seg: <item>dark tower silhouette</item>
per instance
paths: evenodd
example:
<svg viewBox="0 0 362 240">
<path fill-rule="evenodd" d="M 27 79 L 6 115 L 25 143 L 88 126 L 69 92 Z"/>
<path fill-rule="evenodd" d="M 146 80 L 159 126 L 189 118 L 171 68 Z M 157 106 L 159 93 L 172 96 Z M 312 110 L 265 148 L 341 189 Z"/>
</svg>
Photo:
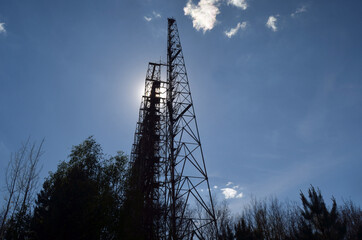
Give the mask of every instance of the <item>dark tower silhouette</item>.
<svg viewBox="0 0 362 240">
<path fill-rule="evenodd" d="M 144 239 L 204 239 L 206 234 L 213 232 L 215 237 L 217 233 L 216 220 L 206 168 L 190 89 L 178 31 L 175 19 L 171 18 L 168 21 L 167 50 L 167 63 L 149 63 L 145 84 L 145 93 L 142 100 L 131 156 L 131 187 L 139 196 L 139 215 L 134 217 L 139 219 L 146 236 L 152 236 Z M 166 80 L 161 79 L 161 72 L 162 68 L 166 68 Z"/>
<path fill-rule="evenodd" d="M 128 239 L 160 239 L 160 222 L 163 217 L 161 206 L 162 201 L 160 201 L 161 197 L 159 189 L 160 187 L 159 183 L 160 167 L 160 150 L 162 146 L 162 141 L 164 125 L 162 106 L 165 105 L 160 93 L 161 85 L 161 64 L 149 63 L 145 84 L 145 93 L 142 99 L 135 135 L 131 156 L 131 168 L 126 193 L 126 200 L 125 205 L 129 220 L 126 224 L 126 230 Z"/>
</svg>

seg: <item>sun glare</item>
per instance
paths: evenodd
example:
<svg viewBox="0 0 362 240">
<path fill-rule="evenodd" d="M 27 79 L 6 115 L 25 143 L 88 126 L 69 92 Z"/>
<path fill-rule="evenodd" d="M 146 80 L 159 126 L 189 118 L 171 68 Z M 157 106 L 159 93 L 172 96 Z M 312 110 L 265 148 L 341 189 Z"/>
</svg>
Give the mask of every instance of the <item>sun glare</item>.
<svg viewBox="0 0 362 240">
<path fill-rule="evenodd" d="M 161 86 L 160 91 L 160 97 L 163 99 L 167 98 L 166 97 L 166 88 L 162 88 Z"/>
<path fill-rule="evenodd" d="M 143 83 L 139 85 L 138 89 L 139 93 L 137 97 L 138 97 L 137 100 L 140 100 L 144 94 L 145 89 L 144 82 L 141 82 Z"/>
</svg>

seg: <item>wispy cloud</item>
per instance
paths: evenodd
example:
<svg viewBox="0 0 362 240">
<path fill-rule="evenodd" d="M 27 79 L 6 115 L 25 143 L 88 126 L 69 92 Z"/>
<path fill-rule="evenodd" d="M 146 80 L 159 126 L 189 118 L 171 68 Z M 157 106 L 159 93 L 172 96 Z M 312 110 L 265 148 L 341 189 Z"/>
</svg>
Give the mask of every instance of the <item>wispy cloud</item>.
<svg viewBox="0 0 362 240">
<path fill-rule="evenodd" d="M 298 8 L 297 9 L 294 13 L 291 13 L 291 16 L 294 17 L 297 15 L 307 11 L 307 7 L 306 6 L 302 6 Z"/>
<path fill-rule="evenodd" d="M 154 11 L 152 12 L 154 17 L 157 18 L 161 18 L 161 17 L 160 13 L 158 13 Z"/>
<path fill-rule="evenodd" d="M 245 29 L 247 25 L 247 24 L 245 21 L 241 23 L 239 22 L 235 28 L 231 28 L 230 30 L 224 32 L 227 37 L 230 38 L 236 34 L 239 30 L 240 29 Z"/>
<path fill-rule="evenodd" d="M 227 0 L 227 5 L 232 5 L 240 8 L 244 10 L 246 10 L 248 6 L 246 2 L 246 0 Z"/>
<path fill-rule="evenodd" d="M 228 186 L 229 186 L 233 184 L 233 182 L 229 182 L 225 185 Z"/>
<path fill-rule="evenodd" d="M 0 23 L 0 34 L 5 33 L 6 33 L 5 24 L 6 23 Z"/>
<path fill-rule="evenodd" d="M 144 16 L 144 19 L 148 22 L 149 22 L 156 18 L 161 18 L 161 14 L 155 11 L 152 11 L 152 16 L 147 15 L 149 16 Z"/>
<path fill-rule="evenodd" d="M 276 27 L 277 19 L 275 16 L 269 16 L 268 21 L 267 20 L 266 26 L 272 30 L 272 31 L 276 32 L 277 30 L 277 25 Z"/>
<path fill-rule="evenodd" d="M 193 0 L 189 0 L 184 8 L 184 15 L 188 15 L 192 18 L 193 22 L 193 26 L 197 31 L 202 30 L 203 32 L 204 33 L 209 30 L 213 29 L 216 23 L 217 22 L 216 17 L 220 12 L 218 5 L 219 0 L 200 0 L 200 2 L 196 5 L 191 1 Z"/>
<path fill-rule="evenodd" d="M 219 187 L 216 185 L 215 184 L 214 189 L 217 189 Z"/>
<path fill-rule="evenodd" d="M 221 190 L 223 195 L 225 196 L 225 199 L 240 198 L 244 197 L 243 196 L 243 193 L 238 193 L 235 189 L 231 188 L 222 188 Z"/>
<path fill-rule="evenodd" d="M 144 19 L 148 22 L 149 22 L 153 19 L 150 17 L 144 16 Z"/>
</svg>

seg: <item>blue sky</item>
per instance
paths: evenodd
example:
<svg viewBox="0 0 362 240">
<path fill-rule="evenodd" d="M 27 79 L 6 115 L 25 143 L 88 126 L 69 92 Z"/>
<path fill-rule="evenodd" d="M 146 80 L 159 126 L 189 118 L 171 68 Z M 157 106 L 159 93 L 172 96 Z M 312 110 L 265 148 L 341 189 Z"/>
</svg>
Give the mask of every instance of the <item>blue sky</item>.
<svg viewBox="0 0 362 240">
<path fill-rule="evenodd" d="M 227 199 L 234 210 L 248 201 L 252 195 L 261 198 L 272 196 L 296 201 L 300 190 L 306 191 L 310 184 L 320 188 L 326 199 L 334 195 L 339 202 L 350 198 L 358 204 L 362 203 L 361 181 L 362 155 L 362 27 L 362 1 L 310 0 L 195 0 L 191 1 L 141 0 L 124 1 L 116 0 L 59 1 L 3 0 L 0 4 L 0 170 L 2 176 L 10 155 L 30 136 L 34 140 L 45 138 L 42 177 L 55 170 L 59 161 L 67 158 L 72 146 L 78 144 L 93 134 L 106 153 L 114 154 L 119 150 L 130 153 L 148 61 L 166 60 L 166 37 L 167 17 L 173 17 L 177 20 L 211 185 L 218 199 Z"/>
</svg>

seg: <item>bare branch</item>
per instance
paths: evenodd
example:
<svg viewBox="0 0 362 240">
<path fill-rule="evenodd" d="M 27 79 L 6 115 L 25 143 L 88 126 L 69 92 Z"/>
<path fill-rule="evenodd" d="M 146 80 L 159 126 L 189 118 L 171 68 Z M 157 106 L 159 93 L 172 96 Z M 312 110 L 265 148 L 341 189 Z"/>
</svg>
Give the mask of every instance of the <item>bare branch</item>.
<svg viewBox="0 0 362 240">
<path fill-rule="evenodd" d="M 21 146 L 19 150 L 14 153 L 12 153 L 7 167 L 5 176 L 6 192 L 7 197 L 4 198 L 5 202 L 1 220 L 0 233 L 0 239 L 3 239 L 7 220 L 13 218 L 16 213 L 26 214 L 28 210 L 34 194 L 38 181 L 40 169 L 38 165 L 42 154 L 42 147 L 44 142 L 44 138 L 39 145 L 35 143 L 30 143 L 30 138 L 28 138 L 26 142 Z"/>
</svg>

